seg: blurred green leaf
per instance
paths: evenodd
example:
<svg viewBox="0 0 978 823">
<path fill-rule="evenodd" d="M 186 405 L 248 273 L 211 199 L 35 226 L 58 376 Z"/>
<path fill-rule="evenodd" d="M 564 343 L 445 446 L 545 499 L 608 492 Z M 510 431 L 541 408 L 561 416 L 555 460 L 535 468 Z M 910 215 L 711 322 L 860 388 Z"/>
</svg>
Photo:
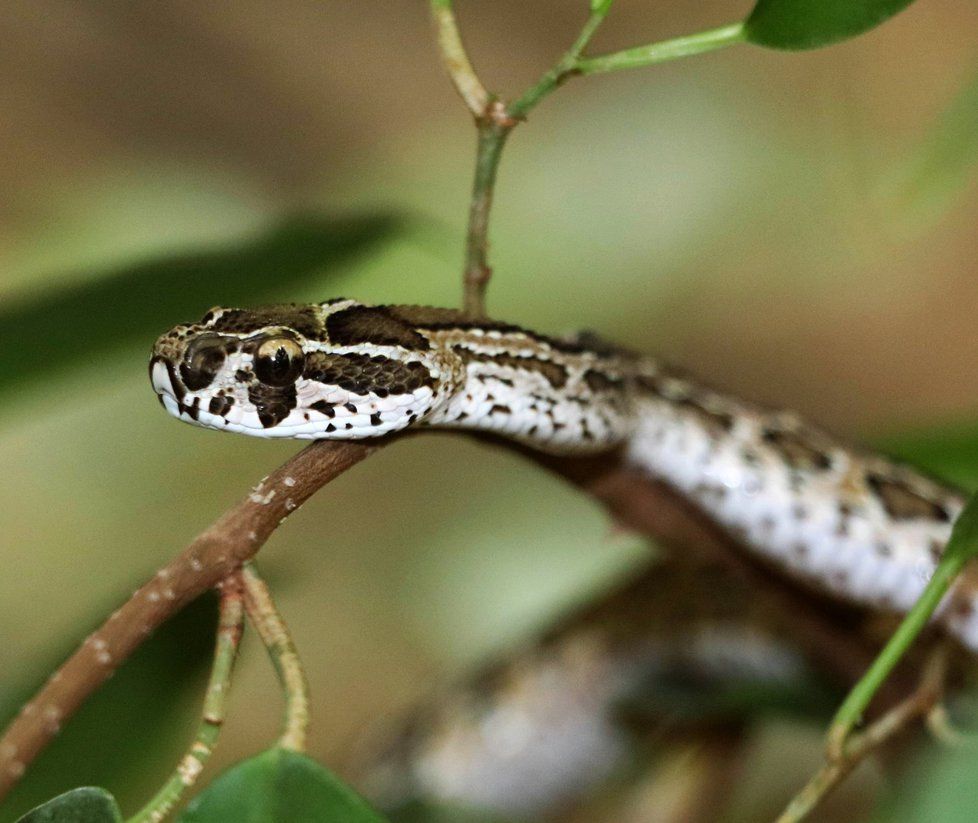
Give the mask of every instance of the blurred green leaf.
<svg viewBox="0 0 978 823">
<path fill-rule="evenodd" d="M 179 819 L 179 823 L 329 823 L 383 823 L 383 818 L 369 807 L 355 792 L 324 768 L 306 756 L 282 749 L 271 749 L 233 767 L 222 775 L 191 803 Z"/>
<path fill-rule="evenodd" d="M 978 490 L 978 424 L 970 423 L 935 428 L 924 432 L 911 433 L 883 438 L 874 438 L 875 445 L 883 452 L 911 464 L 969 491 Z"/>
<path fill-rule="evenodd" d="M 915 210 L 938 215 L 944 212 L 957 194 L 974 178 L 975 167 L 978 163 L 978 74 L 968 80 L 952 101 L 935 127 L 899 174 L 892 196 L 898 206 L 909 207 Z"/>
<path fill-rule="evenodd" d="M 210 594 L 197 600 L 161 627 L 78 712 L 27 772 L 26 776 L 3 802 L 3 820 L 8 820 L 73 785 L 105 785 L 123 806 L 138 805 L 155 790 L 170 771 L 192 735 L 205 675 L 212 656 L 216 621 L 216 598 Z M 74 638 L 64 652 L 41 664 L 34 683 L 0 705 L 0 725 L 15 712 L 77 644 Z M 107 614 L 114 604 L 103 605 L 92 613 Z"/>
<path fill-rule="evenodd" d="M 909 5 L 914 0 L 759 0 L 745 22 L 746 39 L 755 44 L 771 48 L 797 50 L 817 48 L 856 36 L 882 23 Z"/>
<path fill-rule="evenodd" d="M 122 819 L 119 808 L 111 794 L 103 789 L 84 786 L 65 793 L 34 809 L 18 819 L 17 823 L 121 823 Z"/>
<path fill-rule="evenodd" d="M 0 403 L 11 396 L 12 390 L 32 381 L 44 380 L 87 363 L 96 363 L 106 354 L 129 345 L 142 343 L 148 352 L 156 336 L 177 323 L 200 317 L 211 305 L 247 305 L 267 299 L 286 300 L 290 287 L 363 251 L 393 232 L 398 221 L 388 216 L 335 219 L 298 215 L 250 242 L 217 251 L 202 252 L 135 264 L 80 285 L 57 289 L 0 308 Z"/>
<path fill-rule="evenodd" d="M 974 790 L 975 778 L 978 762 L 975 752 L 942 750 L 940 757 L 924 753 L 910 774 L 900 780 L 892 797 L 888 798 L 872 819 L 872 823 L 974 823 L 978 818 L 978 803 Z"/>
</svg>

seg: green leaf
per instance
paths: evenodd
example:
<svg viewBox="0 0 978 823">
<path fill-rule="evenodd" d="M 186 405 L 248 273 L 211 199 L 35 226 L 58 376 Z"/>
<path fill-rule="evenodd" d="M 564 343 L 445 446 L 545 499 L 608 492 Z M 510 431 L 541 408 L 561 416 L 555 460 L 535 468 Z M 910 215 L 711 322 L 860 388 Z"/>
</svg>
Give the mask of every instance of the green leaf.
<svg viewBox="0 0 978 823">
<path fill-rule="evenodd" d="M 978 490 L 978 423 L 963 423 L 938 427 L 924 431 L 874 439 L 874 444 L 885 453 L 916 466 L 947 481 L 955 484 L 969 491 Z"/>
<path fill-rule="evenodd" d="M 759 0 L 745 22 L 746 39 L 754 44 L 777 49 L 799 50 L 816 48 L 854 37 L 879 25 L 909 5 L 913 0 Z"/>
<path fill-rule="evenodd" d="M 367 805 L 356 793 L 328 771 L 310 758 L 287 750 L 274 748 L 236 765 L 219 777 L 199 796 L 193 801 L 179 818 L 179 823 L 331 823 L 383 823 L 384 819 Z"/>
<path fill-rule="evenodd" d="M 0 403 L 29 381 L 50 380 L 52 375 L 99 362 L 104 356 L 127 346 L 140 345 L 148 352 L 158 334 L 177 323 L 200 316 L 213 305 L 247 305 L 263 300 L 288 301 L 290 288 L 364 250 L 392 232 L 397 222 L 389 217 L 334 219 L 306 215 L 294 217 L 254 240 L 222 250 L 194 253 L 136 264 L 77 286 L 55 289 L 29 299 L 11 301 L 0 310 Z"/>
<path fill-rule="evenodd" d="M 22 817 L 16 823 L 121 823 L 122 817 L 118 806 L 111 794 L 101 788 L 83 787 L 65 793 L 32 810 Z"/>
<path fill-rule="evenodd" d="M 941 217 L 959 196 L 975 180 L 978 167 L 978 73 L 968 79 L 952 100 L 933 130 L 908 159 L 905 167 L 897 174 L 890 194 L 895 206 L 910 209 L 925 217 Z"/>
</svg>

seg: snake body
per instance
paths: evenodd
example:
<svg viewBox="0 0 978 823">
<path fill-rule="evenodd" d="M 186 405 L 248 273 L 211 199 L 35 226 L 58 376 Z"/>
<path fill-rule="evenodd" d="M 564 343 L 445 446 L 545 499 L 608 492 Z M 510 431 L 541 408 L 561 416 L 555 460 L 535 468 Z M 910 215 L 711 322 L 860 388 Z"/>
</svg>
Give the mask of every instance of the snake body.
<svg viewBox="0 0 978 823">
<path fill-rule="evenodd" d="M 547 337 L 510 324 L 472 320 L 453 310 L 411 306 L 370 306 L 345 298 L 319 304 L 274 306 L 252 309 L 212 308 L 199 323 L 178 326 L 157 339 L 150 367 L 152 382 L 166 411 L 195 425 L 265 437 L 361 439 L 415 426 L 479 430 L 503 435 L 552 453 L 588 453 L 621 447 L 635 468 L 674 487 L 757 554 L 799 579 L 850 602 L 898 612 L 908 610 L 929 580 L 964 503 L 964 495 L 907 467 L 847 445 L 786 412 L 767 410 L 712 390 L 651 360 L 584 335 L 569 339 Z M 966 571 L 939 608 L 936 619 L 972 650 L 978 651 L 978 588 Z"/>
</svg>

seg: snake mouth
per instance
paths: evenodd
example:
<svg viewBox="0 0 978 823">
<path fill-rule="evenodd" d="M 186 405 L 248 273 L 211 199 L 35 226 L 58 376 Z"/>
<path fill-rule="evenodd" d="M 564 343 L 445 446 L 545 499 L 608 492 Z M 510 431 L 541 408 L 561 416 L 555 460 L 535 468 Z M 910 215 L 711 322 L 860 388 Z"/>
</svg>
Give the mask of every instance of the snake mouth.
<svg viewBox="0 0 978 823">
<path fill-rule="evenodd" d="M 149 369 L 151 382 L 161 404 L 166 410 L 175 416 L 179 417 L 185 414 L 193 421 L 198 420 L 200 399 L 196 397 L 189 403 L 184 403 L 183 399 L 186 395 L 186 390 L 171 362 L 167 358 L 157 355 L 151 359 Z"/>
<path fill-rule="evenodd" d="M 158 355 L 151 358 L 149 369 L 150 380 L 156 393 L 161 396 L 167 395 L 178 401 L 182 399 L 185 394 L 185 390 L 175 372 L 173 365 L 164 357 Z"/>
</svg>

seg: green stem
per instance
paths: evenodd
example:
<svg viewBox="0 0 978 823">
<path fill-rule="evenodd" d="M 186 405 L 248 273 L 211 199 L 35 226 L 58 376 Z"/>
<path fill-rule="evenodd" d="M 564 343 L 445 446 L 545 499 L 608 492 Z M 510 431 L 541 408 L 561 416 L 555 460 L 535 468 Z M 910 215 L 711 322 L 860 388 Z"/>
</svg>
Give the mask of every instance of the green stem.
<svg viewBox="0 0 978 823">
<path fill-rule="evenodd" d="M 577 72 L 586 75 L 642 67 L 711 51 L 745 41 L 746 35 L 744 24 L 739 22 L 710 30 L 608 54 L 582 58 L 577 61 L 575 68 Z"/>
<path fill-rule="evenodd" d="M 520 97 L 507 107 L 507 114 L 515 120 L 524 119 L 530 110 L 544 97 L 556 88 L 571 75 L 579 72 L 579 66 L 582 60 L 581 55 L 610 10 L 611 2 L 595 3 L 577 39 L 554 66 L 548 71 L 529 89 Z"/>
<path fill-rule="evenodd" d="M 241 576 L 244 588 L 245 609 L 263 642 L 279 676 L 285 695 L 285 714 L 282 734 L 277 744 L 282 748 L 304 753 L 310 716 L 308 686 L 297 650 L 286 625 L 272 598 L 268 587 L 259 575 L 253 563 L 249 562 L 243 566 Z"/>
<path fill-rule="evenodd" d="M 945 640 L 932 655 L 928 662 L 922 679 L 915 693 L 895 707 L 860 734 L 853 735 L 845 740 L 838 757 L 828 759 L 803 788 L 792 799 L 775 823 L 801 823 L 824 799 L 866 756 L 903 730 L 915 719 L 921 716 L 929 716 L 941 699 L 949 658 L 950 646 Z"/>
<path fill-rule="evenodd" d="M 591 12 L 576 40 L 554 67 L 543 75 L 538 82 L 516 101 L 507 106 L 498 101 L 490 101 L 485 108 L 484 116 L 478 118 L 478 138 L 476 166 L 469 212 L 463 284 L 464 291 L 463 302 L 464 311 L 469 317 L 480 318 L 485 316 L 485 293 L 492 273 L 488 261 L 488 226 L 494 188 L 502 151 L 509 133 L 538 102 L 572 73 L 579 57 L 610 9 L 613 0 L 594 0 Z M 446 0 L 432 0 L 435 11 L 443 13 Z"/>
<path fill-rule="evenodd" d="M 978 495 L 974 495 L 955 521 L 946 549 L 923 592 L 866 673 L 851 691 L 837 712 L 828 731 L 827 740 L 829 760 L 842 757 L 849 734 L 862 715 L 875 693 L 916 637 L 925 626 L 965 564 L 978 554 Z"/>
<path fill-rule="evenodd" d="M 193 785 L 215 747 L 224 719 L 232 672 L 243 630 L 244 610 L 240 587 L 233 577 L 222 589 L 215 655 L 205 695 L 201 722 L 192 745 L 170 778 L 157 793 L 142 809 L 129 819 L 126 823 L 160 823 L 176 805 L 186 789 Z"/>
<path fill-rule="evenodd" d="M 833 761 L 842 757 L 846 742 L 852 729 L 859 721 L 872 698 L 916 637 L 924 628 L 968 558 L 961 556 L 949 556 L 945 554 L 920 597 L 898 627 L 865 674 L 852 689 L 838 710 L 830 726 L 827 739 L 829 759 Z"/>
<path fill-rule="evenodd" d="M 488 227 L 495 183 L 502 151 L 512 126 L 486 119 L 479 122 L 476 165 L 469 211 L 463 283 L 463 305 L 465 313 L 471 318 L 481 318 L 485 316 L 485 294 L 491 275 L 491 269 L 488 263 Z"/>
</svg>

